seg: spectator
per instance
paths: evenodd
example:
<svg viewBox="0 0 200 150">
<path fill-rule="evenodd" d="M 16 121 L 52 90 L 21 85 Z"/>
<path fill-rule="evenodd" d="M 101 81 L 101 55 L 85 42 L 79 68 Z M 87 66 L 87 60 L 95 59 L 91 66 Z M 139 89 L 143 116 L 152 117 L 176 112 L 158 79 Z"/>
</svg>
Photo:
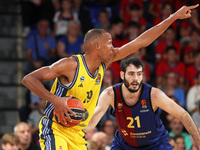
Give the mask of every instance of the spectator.
<svg viewBox="0 0 200 150">
<path fill-rule="evenodd" d="M 113 46 L 116 47 L 120 47 L 125 44 L 128 43 L 128 39 L 124 39 L 123 34 L 124 27 L 124 23 L 121 19 L 117 18 L 114 18 L 111 22 L 111 28 L 109 32 L 111 34 L 112 38 Z"/>
<path fill-rule="evenodd" d="M 181 136 L 183 137 L 185 142 L 185 146 L 186 150 L 187 150 L 191 147 L 192 143 L 190 139 L 191 136 L 187 133 L 183 132 L 184 127 L 183 126 L 183 125 L 180 120 L 174 117 L 171 122 L 170 124 L 171 130 L 171 132 L 169 134 L 170 137 L 174 137 Z"/>
<path fill-rule="evenodd" d="M 170 72 L 166 72 L 164 78 L 165 78 L 161 88 L 165 93 L 166 95 L 170 96 L 174 96 L 177 102 L 181 107 L 186 108 L 185 94 L 183 89 L 178 87 L 177 88 L 178 84 L 177 85 L 178 78 L 176 72 L 172 71 L 168 71 Z"/>
<path fill-rule="evenodd" d="M 57 49 L 59 58 L 69 57 L 69 56 L 80 53 L 82 51 L 83 37 L 79 34 L 81 34 L 80 27 L 79 23 L 76 21 L 71 21 L 68 25 L 68 30 L 66 34 L 67 35 L 62 37 L 58 40 Z"/>
<path fill-rule="evenodd" d="M 161 120 L 162 120 L 164 125 L 167 130 L 167 131 L 171 131 L 170 124 L 171 120 L 172 122 L 173 116 L 163 110 L 161 110 L 160 115 Z M 170 98 L 175 102 L 177 103 L 177 101 L 175 97 L 173 96 L 169 96 L 169 98 Z"/>
<path fill-rule="evenodd" d="M 193 54 L 195 50 L 199 50 L 200 48 L 200 30 L 195 28 L 193 28 L 190 33 L 190 41 L 189 45 L 185 46 L 184 51 L 184 61 L 186 65 L 192 65 L 194 63 L 194 59 Z"/>
<path fill-rule="evenodd" d="M 99 11 L 98 18 L 99 22 L 95 24 L 95 28 L 98 28 L 103 29 L 107 31 L 109 31 L 111 27 L 110 20 L 109 19 L 109 15 L 107 11 L 108 10 L 103 9 Z"/>
<path fill-rule="evenodd" d="M 158 18 L 154 20 L 154 25 L 156 25 L 162 21 L 169 17 L 169 15 L 173 13 L 174 9 L 172 3 L 168 2 L 166 2 L 162 4 L 161 12 L 161 16 Z M 171 26 L 172 26 L 175 31 L 176 31 L 177 27 L 177 23 L 175 22 L 173 22 Z"/>
<path fill-rule="evenodd" d="M 156 47 L 156 56 L 155 54 L 156 60 L 156 64 L 160 64 L 159 63 L 165 60 L 165 56 L 164 55 L 167 48 L 168 47 L 173 47 L 171 46 L 175 47 L 178 55 L 180 58 L 181 51 L 180 47 L 180 43 L 177 41 L 175 39 L 176 34 L 174 29 L 171 27 L 169 27 L 164 33 L 163 37 L 164 39 L 159 42 L 158 43 Z"/>
<path fill-rule="evenodd" d="M 31 27 L 39 21 L 40 15 L 40 9 L 41 1 L 39 0 L 21 0 L 21 4 L 22 18 L 23 31 L 22 34 L 23 37 L 27 37 L 30 32 Z"/>
<path fill-rule="evenodd" d="M 186 80 L 189 87 L 191 87 L 195 85 L 195 78 L 198 73 L 199 71 L 200 73 L 200 51 L 198 50 L 199 51 L 194 51 L 193 55 L 194 57 L 194 65 L 188 66 L 186 69 Z"/>
<path fill-rule="evenodd" d="M 25 101 L 25 105 L 24 105 L 19 109 L 20 121 L 25 122 L 27 122 L 29 114 L 30 114 L 32 110 L 34 110 L 38 108 L 39 97 L 32 92 L 33 91 L 28 90 L 26 93 L 25 97 L 26 103 Z"/>
<path fill-rule="evenodd" d="M 196 84 L 192 87 L 190 88 L 187 94 L 187 109 L 190 114 L 192 114 L 197 111 L 199 110 L 198 107 L 200 105 L 198 105 L 200 102 L 200 73 L 199 71 L 196 77 L 195 76 L 196 82 Z"/>
<path fill-rule="evenodd" d="M 96 126 L 91 132 L 89 132 L 85 133 L 85 138 L 88 142 L 89 139 L 90 141 L 94 133 L 98 132 L 98 130 Z"/>
<path fill-rule="evenodd" d="M 127 28 L 125 32 L 126 32 L 126 35 L 129 41 L 133 40 L 139 36 L 140 32 L 140 27 L 138 23 L 133 21 L 130 21 L 128 24 Z"/>
<path fill-rule="evenodd" d="M 59 10 L 60 8 L 60 0 L 40 0 L 41 2 L 41 11 L 39 15 L 40 15 L 40 18 L 38 19 L 45 18 L 47 20 L 48 20 L 50 27 L 50 28 L 52 32 L 53 26 L 53 18 L 55 14 L 55 12 Z"/>
<path fill-rule="evenodd" d="M 135 56 L 139 58 L 143 61 L 145 69 L 144 73 L 143 82 L 147 82 L 146 83 L 150 81 L 150 77 L 151 73 L 150 70 L 150 66 L 145 59 L 146 49 L 147 48 L 142 48 L 132 54 L 132 56 Z"/>
<path fill-rule="evenodd" d="M 40 120 L 43 116 L 44 113 L 43 112 L 45 107 L 46 101 L 40 98 L 39 101 L 38 105 L 38 109 L 33 110 L 30 114 L 29 116 L 28 123 L 32 125 L 33 127 L 37 127 L 38 130 L 38 125 Z"/>
<path fill-rule="evenodd" d="M 143 5 L 143 1 L 139 0 L 121 0 L 120 7 L 120 18 L 124 20 L 125 24 L 127 24 L 128 23 L 130 19 L 129 10 L 129 6 L 132 4 L 136 4 L 140 6 L 142 9 Z"/>
<path fill-rule="evenodd" d="M 44 116 L 44 112 L 43 112 L 45 107 L 46 101 L 40 98 L 39 101 L 38 105 L 38 109 L 33 110 L 30 114 L 28 119 L 28 123 L 29 123 L 31 127 L 31 131 L 33 136 L 34 143 L 38 144 L 39 146 L 39 123 L 40 119 Z"/>
<path fill-rule="evenodd" d="M 157 79 L 156 79 L 157 81 L 156 82 L 158 87 L 160 87 L 162 85 L 165 73 L 169 71 L 171 71 L 176 72 L 176 73 L 178 77 L 178 81 L 177 86 L 181 87 L 185 87 L 183 86 L 185 82 L 185 67 L 184 63 L 179 61 L 177 51 L 175 47 L 168 47 L 165 53 L 166 55 L 166 60 L 160 63 L 157 68 L 156 71 L 156 75 Z"/>
<path fill-rule="evenodd" d="M 88 9 L 84 4 L 83 6 L 83 0 L 73 0 L 73 8 L 72 6 L 73 15 L 75 18 L 76 21 L 77 19 L 80 23 L 82 32 L 84 34 L 89 30 L 93 28 L 93 24 L 92 24 L 90 16 L 90 13 Z"/>
<path fill-rule="evenodd" d="M 174 150 L 185 150 L 185 145 L 184 138 L 181 136 L 176 136 L 175 139 L 175 143 Z"/>
<path fill-rule="evenodd" d="M 110 149 L 106 147 L 107 143 L 107 137 L 106 133 L 105 133 L 101 131 L 97 132 L 96 132 L 92 135 L 91 140 L 97 143 L 98 146 L 100 147 L 99 150 L 108 150 Z"/>
<path fill-rule="evenodd" d="M 52 36 L 58 38 L 66 34 L 67 30 L 67 26 L 70 20 L 71 21 L 75 19 L 73 15 L 72 8 L 72 0 L 62 0 L 61 6 L 61 10 L 56 12 L 53 19 L 54 25 L 52 33 Z"/>
<path fill-rule="evenodd" d="M 2 150 L 19 150 L 19 142 L 20 142 L 18 137 L 13 133 L 7 133 L 3 135 L 1 139 L 1 144 Z"/>
<path fill-rule="evenodd" d="M 174 150 L 175 142 L 175 141 L 173 137 L 169 137 L 168 140 L 171 145 L 172 145 L 172 146 Z"/>
<path fill-rule="evenodd" d="M 25 95 L 25 104 L 19 109 L 20 121 L 23 122 L 27 122 L 29 115 L 31 112 L 32 111 L 36 109 L 38 109 L 39 106 L 38 105 L 40 99 L 41 98 L 36 95 L 36 94 L 29 90 L 28 89 Z M 43 82 L 44 87 L 49 90 L 50 90 L 48 83 Z"/>
<path fill-rule="evenodd" d="M 105 132 L 107 135 L 107 148 L 108 146 L 111 150 L 111 148 L 113 141 L 116 129 L 117 129 L 116 126 L 115 122 L 111 119 L 107 119 L 102 125 L 101 127 L 101 131 Z"/>
<path fill-rule="evenodd" d="M 14 132 L 19 138 L 20 142 L 19 146 L 20 150 L 39 150 L 41 149 L 32 142 L 30 127 L 27 123 L 23 122 L 19 122 L 21 123 L 16 124 L 14 128 Z"/>
<path fill-rule="evenodd" d="M 112 70 L 108 69 L 106 69 L 105 72 L 103 79 L 101 88 L 100 93 L 108 87 L 113 85 L 113 75 Z"/>
<path fill-rule="evenodd" d="M 96 142 L 89 140 L 87 140 L 87 146 L 88 150 L 99 150 L 99 147 Z"/>
<path fill-rule="evenodd" d="M 59 0 L 20 0 L 22 5 L 21 9 L 22 13 L 22 23 L 24 28 L 23 29 L 22 35 L 23 37 L 27 37 L 29 34 L 31 30 L 35 28 L 35 26 L 40 19 L 44 18 L 49 21 L 50 27 L 52 30 L 53 26 L 53 21 L 52 21 L 55 11 L 59 9 Z"/>
<path fill-rule="evenodd" d="M 123 36 L 123 29 L 124 23 L 121 19 L 117 18 L 114 18 L 111 22 L 111 28 L 109 32 L 113 38 L 112 37 L 113 46 L 116 47 L 120 47 L 125 44 L 128 43 L 128 39 L 124 39 Z M 120 62 L 118 61 L 114 62 L 113 62 L 109 68 L 110 69 L 112 70 L 113 74 L 113 83 L 121 82 L 120 81 Z"/>
<path fill-rule="evenodd" d="M 130 21 L 133 21 L 138 23 L 140 27 L 139 34 L 143 33 L 146 29 L 147 27 L 146 28 L 147 24 L 147 21 L 144 19 L 143 14 L 141 16 L 142 9 L 139 5 L 135 4 L 131 4 L 129 10 L 130 20 L 127 21 L 127 24 L 126 23 L 125 21 L 125 27 L 127 27 L 127 25 Z"/>
<path fill-rule="evenodd" d="M 49 33 L 48 35 L 49 26 L 49 22 L 46 20 L 40 20 L 37 25 L 38 33 L 36 33 L 29 37 L 27 45 L 27 52 L 26 56 L 29 63 L 28 68 L 28 73 L 45 65 L 50 65 L 56 57 L 55 52 L 56 43 L 54 38 L 50 37 Z"/>
<path fill-rule="evenodd" d="M 159 17 L 161 16 L 161 11 L 162 13 L 161 9 L 162 10 L 163 3 L 170 2 L 172 5 L 173 0 L 151 0 L 149 4 L 149 6 L 148 11 L 151 16 L 152 20 L 154 20 Z"/>
</svg>

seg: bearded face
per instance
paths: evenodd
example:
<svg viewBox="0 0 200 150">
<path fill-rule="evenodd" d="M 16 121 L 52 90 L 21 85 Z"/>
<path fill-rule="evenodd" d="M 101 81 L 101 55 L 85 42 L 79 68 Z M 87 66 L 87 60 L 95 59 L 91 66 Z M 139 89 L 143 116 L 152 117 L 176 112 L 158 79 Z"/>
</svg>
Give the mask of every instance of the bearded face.
<svg viewBox="0 0 200 150">
<path fill-rule="evenodd" d="M 143 80 L 143 72 L 142 67 L 140 67 L 138 68 L 131 64 L 127 67 L 127 68 L 125 72 L 122 72 L 121 76 L 123 80 L 123 82 L 125 86 L 129 91 L 129 92 L 133 93 L 137 92 L 140 88 L 142 84 Z"/>
<path fill-rule="evenodd" d="M 124 73 L 124 78 L 123 82 L 125 86 L 129 91 L 129 92 L 133 93 L 137 92 L 140 88 L 142 84 L 143 80 L 142 79 L 139 83 L 138 81 L 128 82 L 126 79 L 125 75 Z"/>
</svg>

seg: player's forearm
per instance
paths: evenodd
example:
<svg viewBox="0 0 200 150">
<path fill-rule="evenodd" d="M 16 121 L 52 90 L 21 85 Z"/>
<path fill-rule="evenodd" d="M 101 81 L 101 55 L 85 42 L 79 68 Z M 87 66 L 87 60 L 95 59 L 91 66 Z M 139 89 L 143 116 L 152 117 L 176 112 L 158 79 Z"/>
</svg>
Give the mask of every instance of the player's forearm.
<svg viewBox="0 0 200 150">
<path fill-rule="evenodd" d="M 137 41 L 140 41 L 142 43 L 141 47 L 145 47 L 149 45 L 150 44 L 162 34 L 173 22 L 177 19 L 175 15 L 173 14 L 171 15 L 166 19 L 160 23 L 150 29 L 146 31 L 137 38 Z"/>
<path fill-rule="evenodd" d="M 116 54 L 113 59 L 112 62 L 117 60 L 122 59 L 133 53 L 139 49 L 143 47 L 145 47 L 149 45 L 150 44 L 164 32 L 176 19 L 177 18 L 173 15 L 169 15 L 171 16 L 167 18 L 167 19 L 163 21 L 159 24 L 146 31 L 137 38 L 130 42 L 126 44 L 120 48 L 115 51 L 116 53 Z"/>
<path fill-rule="evenodd" d="M 43 99 L 44 99 L 50 102 L 54 102 L 52 101 L 54 100 L 56 96 L 51 93 L 45 88 L 41 82 L 40 80 L 35 77 L 30 75 L 28 75 L 24 77 L 22 81 L 22 84 L 25 86 L 37 95 Z"/>
<path fill-rule="evenodd" d="M 95 129 L 94 128 L 95 128 L 98 122 L 98 121 L 95 121 L 94 117 L 93 116 L 88 125 L 87 128 L 83 129 L 85 133 L 85 132 L 87 133 L 90 132 Z M 96 122 L 96 123 L 95 123 Z"/>
<path fill-rule="evenodd" d="M 190 115 L 186 112 L 183 114 L 182 113 L 181 120 L 184 126 L 193 138 L 196 143 L 200 149 L 200 134 L 195 124 Z"/>
</svg>

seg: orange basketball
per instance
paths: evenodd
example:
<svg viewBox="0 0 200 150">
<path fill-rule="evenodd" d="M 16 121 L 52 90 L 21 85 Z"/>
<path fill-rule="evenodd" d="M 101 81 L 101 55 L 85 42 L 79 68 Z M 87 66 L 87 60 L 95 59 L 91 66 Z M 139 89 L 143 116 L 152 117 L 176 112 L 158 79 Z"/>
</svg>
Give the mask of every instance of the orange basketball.
<svg viewBox="0 0 200 150">
<path fill-rule="evenodd" d="M 66 127 L 72 127 L 80 123 L 83 119 L 85 115 L 85 110 L 82 102 L 78 99 L 74 97 L 73 97 L 67 101 L 68 107 L 75 113 L 77 117 L 75 117 L 70 113 L 68 113 L 72 120 L 71 123 L 67 117 L 65 117 L 67 122 L 67 124 L 65 124 L 63 120 L 62 121 L 62 117 L 61 119 L 59 124 L 60 124 Z M 56 110 L 54 108 L 54 113 L 53 113 L 56 120 L 58 123 L 58 114 Z"/>
</svg>

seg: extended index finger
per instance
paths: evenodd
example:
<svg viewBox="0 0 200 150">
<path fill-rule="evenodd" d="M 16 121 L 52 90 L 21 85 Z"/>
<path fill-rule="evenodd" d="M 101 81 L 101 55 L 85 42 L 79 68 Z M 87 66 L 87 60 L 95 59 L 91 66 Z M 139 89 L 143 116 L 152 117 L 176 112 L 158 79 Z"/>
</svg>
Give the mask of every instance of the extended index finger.
<svg viewBox="0 0 200 150">
<path fill-rule="evenodd" d="M 189 9 L 194 9 L 198 7 L 200 5 L 198 4 L 192 6 L 188 6 Z"/>
</svg>

